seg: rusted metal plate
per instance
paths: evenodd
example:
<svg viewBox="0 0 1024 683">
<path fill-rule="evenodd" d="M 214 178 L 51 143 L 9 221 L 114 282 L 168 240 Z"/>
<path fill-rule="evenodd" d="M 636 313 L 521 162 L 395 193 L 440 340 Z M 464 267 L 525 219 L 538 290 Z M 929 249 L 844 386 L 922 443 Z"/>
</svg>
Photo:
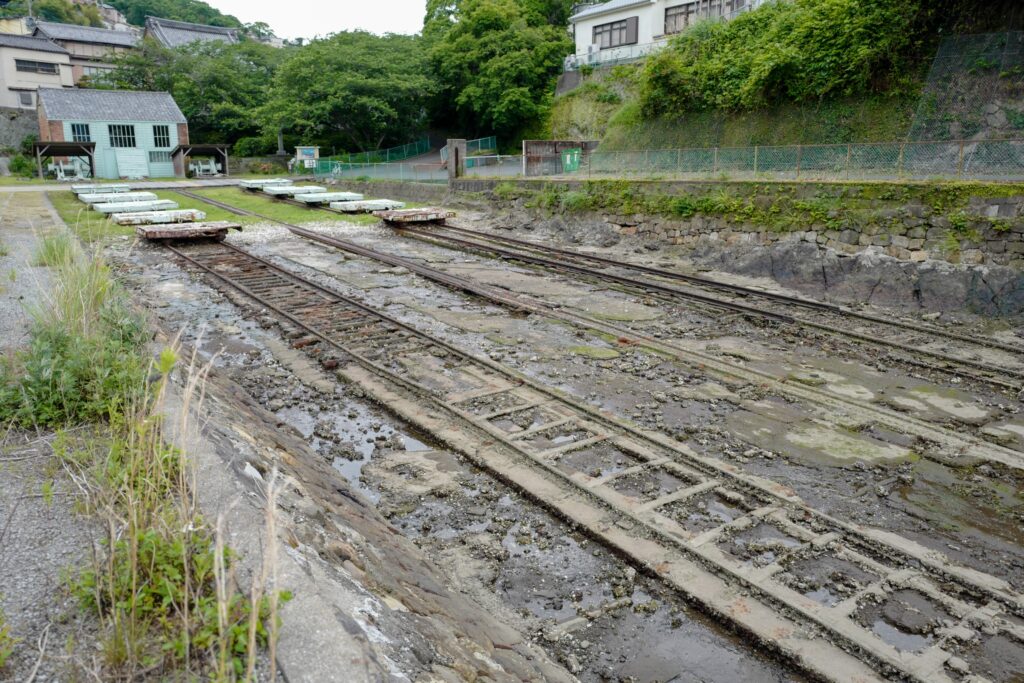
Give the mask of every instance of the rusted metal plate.
<svg viewBox="0 0 1024 683">
<path fill-rule="evenodd" d="M 241 230 L 242 226 L 240 224 L 227 221 L 213 221 L 209 222 L 189 223 L 169 223 L 141 226 L 136 227 L 136 233 L 140 236 L 149 240 L 214 238 L 219 240 L 224 238 L 230 229 Z"/>
<path fill-rule="evenodd" d="M 330 203 L 330 208 L 346 212 L 355 213 L 363 213 L 367 212 L 403 209 L 405 205 L 403 202 L 387 199 L 377 199 L 375 200 L 353 201 L 338 201 Z"/>
<path fill-rule="evenodd" d="M 430 223 L 439 222 L 455 216 L 455 212 L 435 207 L 426 207 L 413 209 L 395 210 L 374 211 L 373 215 L 389 223 Z"/>
<path fill-rule="evenodd" d="M 159 211 L 131 213 L 112 214 L 111 220 L 120 225 L 154 225 L 170 223 L 191 223 L 205 220 L 206 216 L 204 212 L 193 209 L 185 209 L 183 210 Z"/>
</svg>

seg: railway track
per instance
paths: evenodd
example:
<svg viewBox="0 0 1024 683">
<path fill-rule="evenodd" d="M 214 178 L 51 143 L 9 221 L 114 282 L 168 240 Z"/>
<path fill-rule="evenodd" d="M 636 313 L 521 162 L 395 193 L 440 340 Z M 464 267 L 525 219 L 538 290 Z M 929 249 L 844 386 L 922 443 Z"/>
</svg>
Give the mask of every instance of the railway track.
<svg viewBox="0 0 1024 683">
<path fill-rule="evenodd" d="M 476 357 L 332 290 L 227 243 L 186 248 L 167 247 L 186 263 L 283 321 L 292 343 L 347 380 L 356 382 L 381 402 L 604 543 L 646 568 L 711 614 L 742 629 L 822 680 L 852 682 L 896 680 L 936 683 L 986 680 L 971 670 L 971 653 L 994 637 L 1024 645 L 1024 597 L 1001 579 L 953 564 L 943 556 L 892 534 L 855 526 L 808 507 L 784 486 L 747 474 L 728 464 L 699 455 L 685 446 L 580 403 L 488 359 Z M 914 647 L 878 626 L 877 611 L 907 603 L 932 615 L 933 624 L 913 637 Z M 830 572 L 825 583 L 816 580 L 824 566 Z"/>
<path fill-rule="evenodd" d="M 976 339 L 935 328 L 873 316 L 830 304 L 728 284 L 674 272 L 447 225 L 427 227 L 401 226 L 400 230 L 432 243 L 494 255 L 504 260 L 518 262 L 614 283 L 672 302 L 689 301 L 748 316 L 811 329 L 874 346 L 903 352 L 898 361 L 956 377 L 965 377 L 1007 391 L 1016 397 L 1024 382 L 1024 348 L 982 338 Z M 1001 353 L 1004 366 L 977 360 L 979 347 Z M 781 309 L 779 305 L 812 312 L 817 320 L 798 316 Z M 959 354 L 935 350 L 935 346 L 946 345 L 952 342 L 962 345 Z M 679 288 L 665 281 L 699 285 L 703 291 Z M 708 294 L 709 290 L 732 295 L 728 299 Z M 637 278 L 636 273 L 654 276 L 657 280 Z M 850 321 L 861 324 L 860 330 L 850 328 Z M 474 239 L 455 237 L 448 233 L 470 236 Z M 498 244 L 512 244 L 516 249 L 504 248 Z M 922 356 L 939 362 L 921 362 Z M 894 329 L 899 338 L 893 338 Z"/>
<path fill-rule="evenodd" d="M 378 251 L 344 240 L 293 225 L 189 192 L 181 193 L 241 215 L 251 215 L 283 226 L 299 237 L 393 266 L 401 267 L 452 289 L 469 292 L 515 311 L 533 313 L 585 329 L 592 330 L 672 356 L 704 372 L 771 388 L 781 395 L 819 408 L 823 419 L 851 424 L 878 425 L 895 432 L 915 436 L 923 447 L 922 455 L 946 463 L 972 462 L 980 459 L 1024 471 L 1024 453 L 979 438 L 970 433 L 957 431 L 859 399 L 832 393 L 825 389 L 796 382 L 781 381 L 771 374 L 746 367 L 729 359 L 691 350 L 665 340 L 651 337 L 606 321 L 554 307 L 542 301 L 523 295 L 514 295 L 500 288 L 486 285 L 430 267 L 418 261 Z"/>
</svg>

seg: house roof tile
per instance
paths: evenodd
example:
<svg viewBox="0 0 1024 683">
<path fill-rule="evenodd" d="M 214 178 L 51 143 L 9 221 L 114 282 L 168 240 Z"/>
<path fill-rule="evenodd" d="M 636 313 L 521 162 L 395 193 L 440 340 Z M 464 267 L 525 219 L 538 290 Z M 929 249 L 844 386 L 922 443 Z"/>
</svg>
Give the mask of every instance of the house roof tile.
<svg viewBox="0 0 1024 683">
<path fill-rule="evenodd" d="M 6 47 L 62 54 L 69 54 L 65 49 L 47 39 L 37 37 L 12 34 L 0 33 L 0 47 Z"/>
<path fill-rule="evenodd" d="M 189 23 L 153 17 L 146 17 L 146 31 L 166 47 L 178 47 L 198 41 L 205 42 L 220 41 L 230 43 L 238 43 L 238 29 Z"/>
<path fill-rule="evenodd" d="M 54 40 L 65 40 L 77 42 L 128 47 L 134 47 L 138 42 L 139 38 L 134 34 L 130 32 L 52 22 L 36 21 L 36 32 Z"/>
<path fill-rule="evenodd" d="M 40 88 L 38 92 L 39 102 L 47 118 L 52 121 L 127 121 L 188 123 L 185 117 L 169 93 L 107 90 Z"/>
</svg>

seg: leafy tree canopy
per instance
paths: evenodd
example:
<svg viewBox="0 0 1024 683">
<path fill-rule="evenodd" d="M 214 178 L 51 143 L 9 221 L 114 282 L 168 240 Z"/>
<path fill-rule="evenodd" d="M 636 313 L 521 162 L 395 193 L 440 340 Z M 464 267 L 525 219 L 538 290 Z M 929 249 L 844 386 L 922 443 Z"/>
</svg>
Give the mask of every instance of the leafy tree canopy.
<svg viewBox="0 0 1024 683">
<path fill-rule="evenodd" d="M 138 50 L 119 56 L 114 71 L 93 86 L 122 89 L 169 91 L 188 120 L 193 141 L 234 143 L 245 137 L 259 136 L 261 130 L 253 113 L 267 101 L 269 85 L 278 66 L 287 56 L 286 52 L 254 41 L 246 41 L 231 45 L 220 42 L 201 43 L 169 50 L 152 40 L 144 40 Z"/>
<path fill-rule="evenodd" d="M 430 46 L 430 63 L 438 84 L 438 96 L 435 102 L 435 119 L 458 123 L 465 134 L 496 134 L 507 139 L 543 118 L 549 108 L 554 81 L 561 69 L 562 60 L 573 48 L 563 24 L 551 25 L 550 18 L 567 15 L 570 3 L 559 0 L 428 0 L 424 34 Z"/>
<path fill-rule="evenodd" d="M 123 13 L 129 22 L 139 26 L 143 25 L 147 16 L 152 16 L 175 20 L 226 27 L 242 27 L 241 22 L 234 16 L 224 14 L 201 0 L 105 0 L 111 5 Z"/>
<path fill-rule="evenodd" d="M 433 89 L 420 37 L 389 34 L 383 37 L 360 31 L 338 33 L 294 49 L 275 74 L 268 104 L 261 109 L 260 117 L 268 131 L 280 128 L 302 134 L 307 141 L 354 150 L 372 150 L 388 144 L 399 144 L 410 141 L 427 126 L 426 103 Z"/>
</svg>

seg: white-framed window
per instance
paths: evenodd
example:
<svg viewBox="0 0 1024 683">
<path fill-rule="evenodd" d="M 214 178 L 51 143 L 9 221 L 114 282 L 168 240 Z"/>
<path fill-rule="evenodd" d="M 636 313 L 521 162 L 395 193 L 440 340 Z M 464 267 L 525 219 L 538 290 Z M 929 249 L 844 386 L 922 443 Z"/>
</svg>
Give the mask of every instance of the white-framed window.
<svg viewBox="0 0 1024 683">
<path fill-rule="evenodd" d="M 665 26 L 664 31 L 666 35 L 678 33 L 686 28 L 696 22 L 699 2 L 694 1 L 666 8 L 665 13 Z"/>
<path fill-rule="evenodd" d="M 90 124 L 84 123 L 71 123 L 72 141 L 75 142 L 90 142 L 92 141 Z"/>
<path fill-rule="evenodd" d="M 33 93 L 28 91 L 21 91 L 18 93 L 19 97 L 19 102 L 21 106 L 26 107 L 30 107 L 34 106 L 34 100 Z"/>
<path fill-rule="evenodd" d="M 593 30 L 593 43 L 603 49 L 633 44 L 637 44 L 637 33 L 638 17 L 631 17 L 626 19 L 595 26 Z"/>
<path fill-rule="evenodd" d="M 154 125 L 153 127 L 154 143 L 155 147 L 160 148 L 170 148 L 170 134 L 169 125 Z"/>
<path fill-rule="evenodd" d="M 120 148 L 132 148 L 136 147 L 135 126 L 128 124 L 109 124 L 109 129 L 110 143 L 111 147 Z"/>
<path fill-rule="evenodd" d="M 149 151 L 149 163 L 171 163 L 171 153 L 168 151 Z"/>
<path fill-rule="evenodd" d="M 15 59 L 16 71 L 21 72 L 43 74 L 56 75 L 60 73 L 59 64 L 46 62 L 41 62 L 30 60 Z"/>
</svg>

